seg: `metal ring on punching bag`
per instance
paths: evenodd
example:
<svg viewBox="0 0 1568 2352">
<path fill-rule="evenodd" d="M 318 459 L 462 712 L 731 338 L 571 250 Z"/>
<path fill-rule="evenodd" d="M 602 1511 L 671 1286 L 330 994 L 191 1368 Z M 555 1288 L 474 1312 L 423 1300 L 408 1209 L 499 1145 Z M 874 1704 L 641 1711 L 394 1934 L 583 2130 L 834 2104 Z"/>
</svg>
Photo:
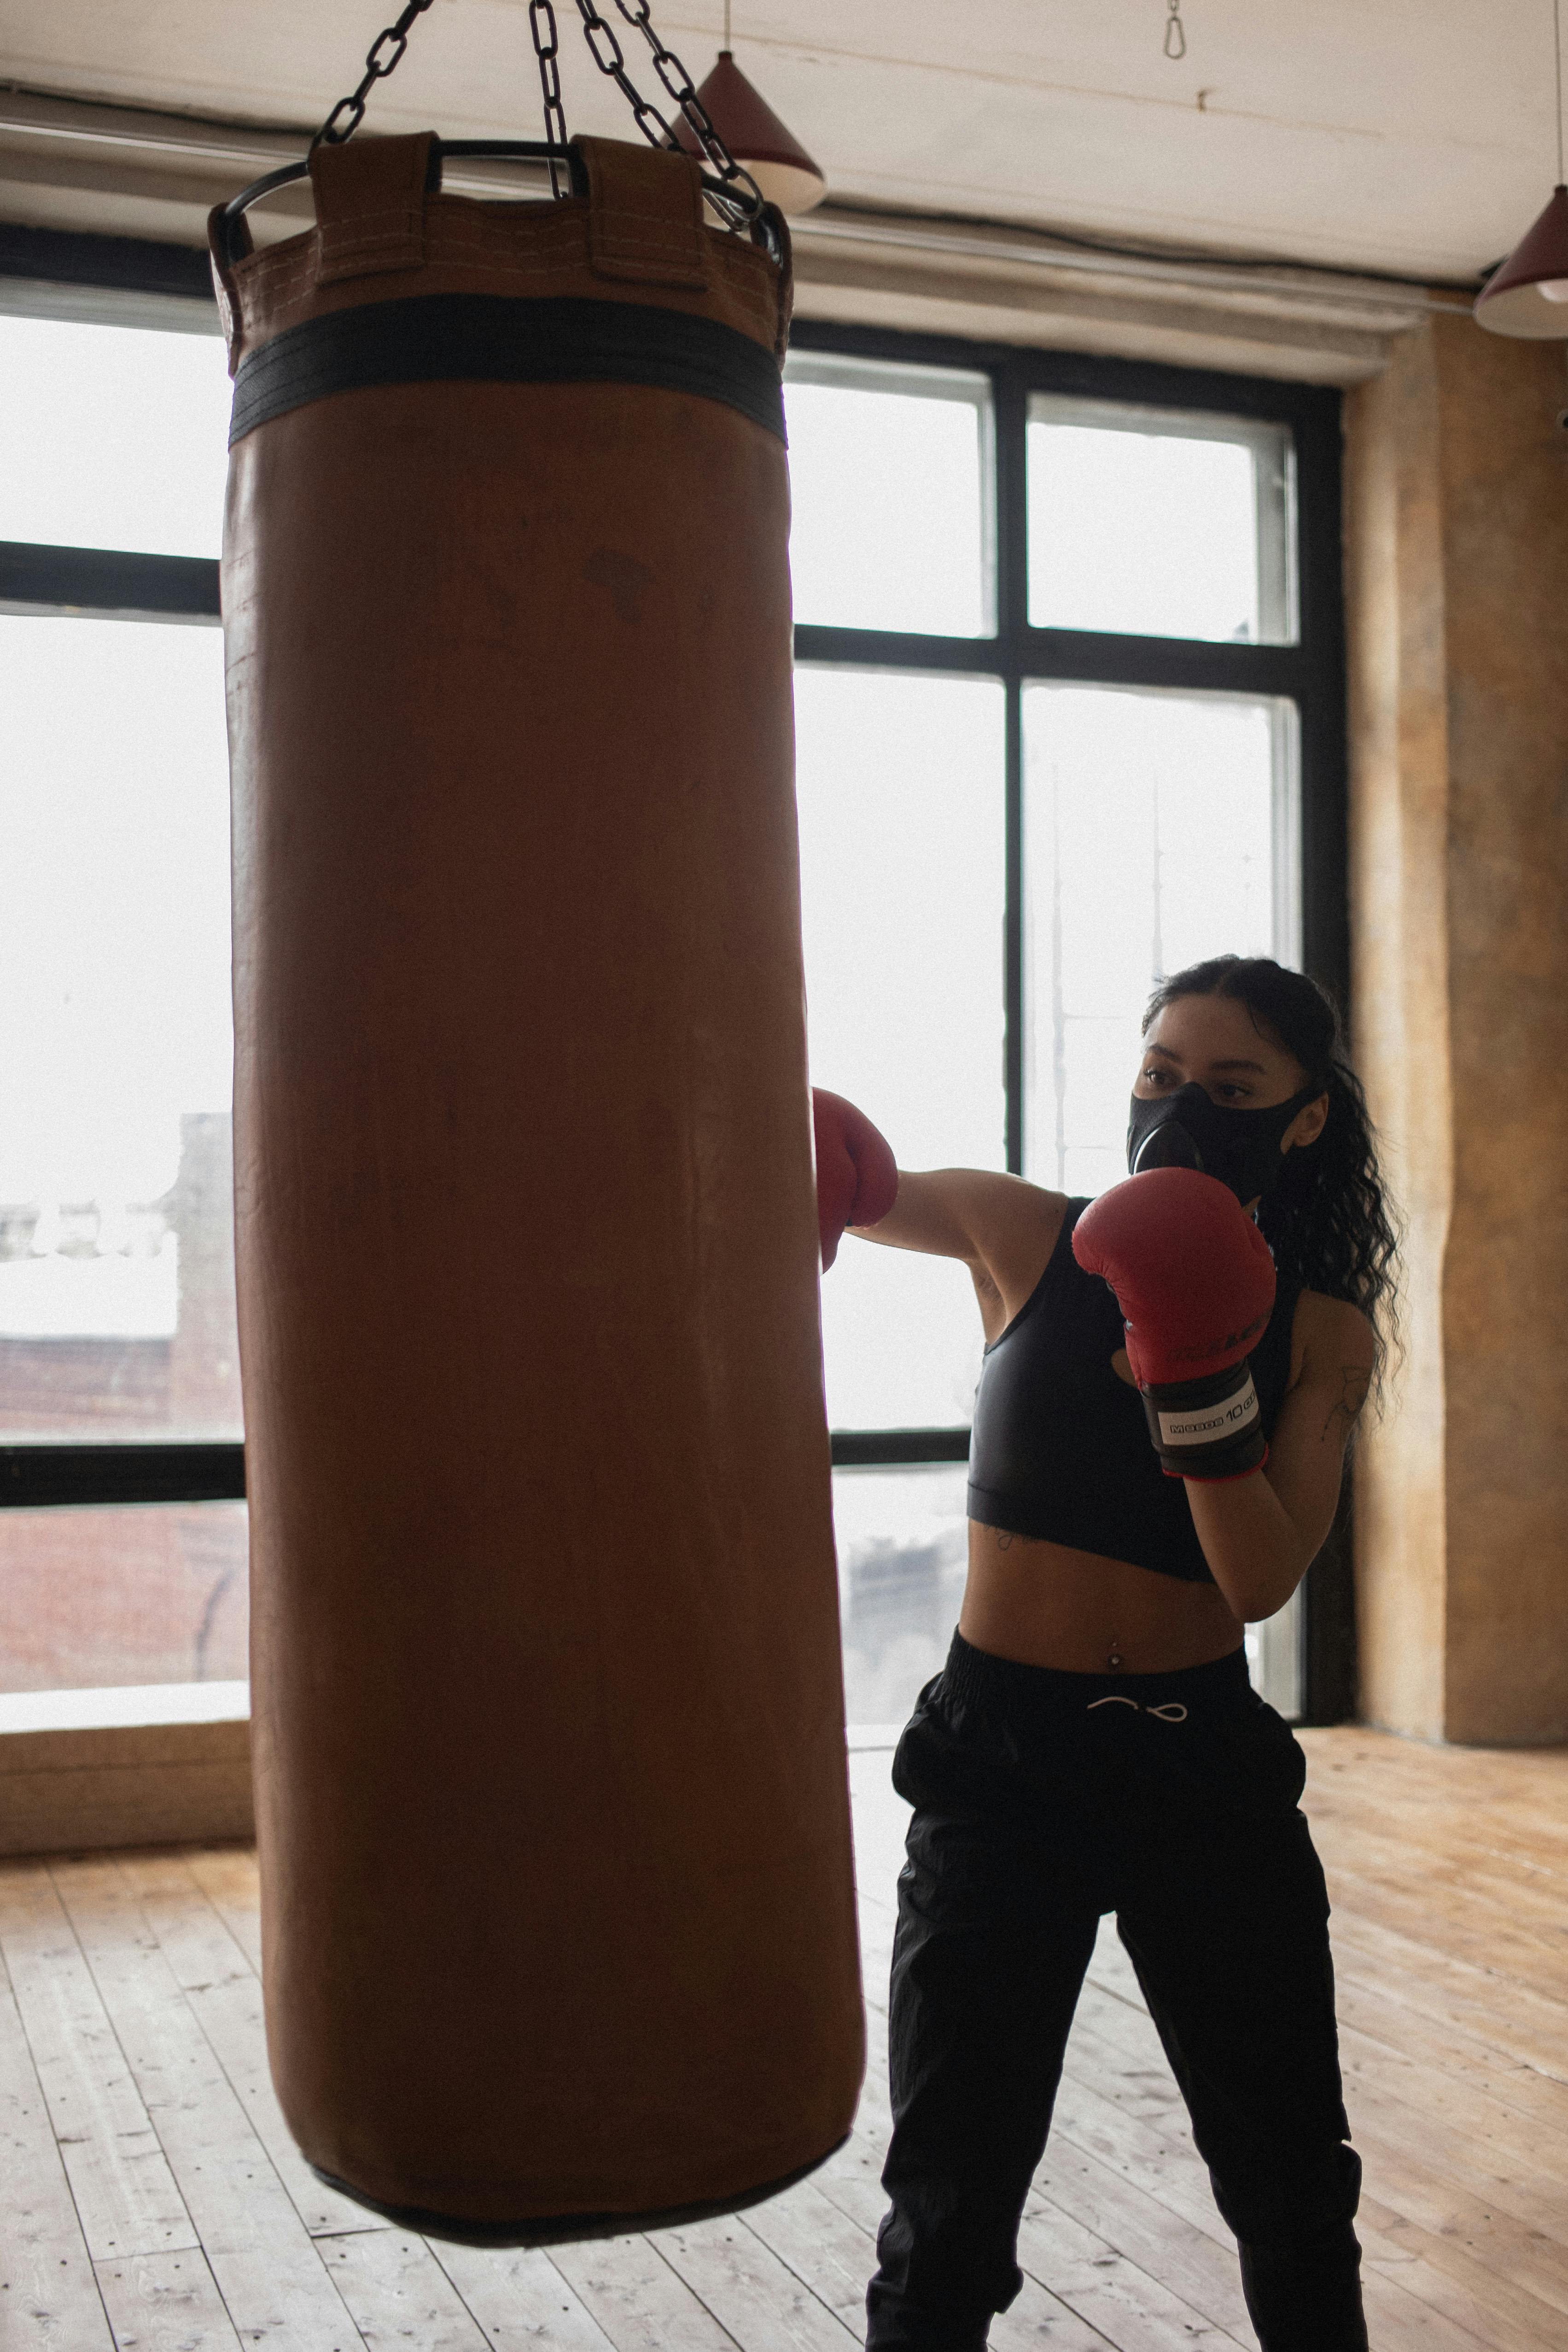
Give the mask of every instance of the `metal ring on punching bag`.
<svg viewBox="0 0 1568 2352">
<path fill-rule="evenodd" d="M 364 2203 L 435 2232 L 533 2242 L 745 2205 L 823 2160 L 849 2128 L 863 2061 L 817 1283 L 793 788 L 787 479 L 779 383 L 790 300 L 787 253 L 707 225 L 702 180 L 689 158 L 601 140 L 574 142 L 574 194 L 535 204 L 445 195 L 430 138 L 363 138 L 312 152 L 316 227 L 253 252 L 240 201 L 212 217 L 214 266 L 237 383 L 223 570 L 235 867 L 237 1261 L 252 1538 L 253 1731 L 269 2056 L 285 2116 L 310 2163 Z"/>
</svg>

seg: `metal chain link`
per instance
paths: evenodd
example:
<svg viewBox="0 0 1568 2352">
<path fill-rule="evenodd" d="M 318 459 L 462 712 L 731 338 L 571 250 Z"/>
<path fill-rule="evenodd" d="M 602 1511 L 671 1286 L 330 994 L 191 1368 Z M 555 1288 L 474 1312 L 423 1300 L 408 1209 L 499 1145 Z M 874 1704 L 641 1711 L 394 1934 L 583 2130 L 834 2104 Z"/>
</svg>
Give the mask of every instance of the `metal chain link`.
<svg viewBox="0 0 1568 2352">
<path fill-rule="evenodd" d="M 660 83 L 678 102 L 704 154 L 727 185 L 738 221 L 752 222 L 760 216 L 765 202 L 753 178 L 736 160 L 716 131 L 679 58 L 663 44 L 649 20 L 649 0 L 615 0 L 622 17 L 644 35 L 653 52 Z M 614 27 L 591 0 L 575 0 L 589 50 L 600 70 L 616 82 L 631 109 L 638 128 L 651 145 L 671 148 L 679 146 L 673 130 L 659 110 L 642 97 L 626 70 L 624 52 Z M 680 79 L 671 80 L 671 68 Z"/>
<path fill-rule="evenodd" d="M 755 223 L 763 212 L 764 199 L 753 177 L 735 158 L 712 122 L 683 63 L 660 37 L 651 21 L 650 0 L 614 0 L 618 12 L 647 41 L 661 87 L 678 106 L 705 157 L 724 184 L 721 197 L 709 186 L 710 199 L 729 204 L 734 225 Z M 401 15 L 376 37 L 366 56 L 365 71 L 355 91 L 339 100 L 311 142 L 311 146 L 345 143 L 359 128 L 374 82 L 391 75 L 403 59 L 413 23 L 433 5 L 433 0 L 408 0 Z M 637 126 L 652 146 L 673 149 L 679 145 L 674 131 L 658 109 L 645 100 L 629 75 L 618 35 L 593 0 L 575 0 L 588 49 L 600 71 L 615 81 L 630 108 Z M 529 0 L 530 28 L 540 72 L 547 145 L 565 149 L 567 134 L 559 69 L 559 35 L 552 0 Z M 550 160 L 552 193 L 558 197 L 571 192 L 563 165 L 553 153 Z M 1168 0 L 1174 15 L 1180 0 Z"/>
<path fill-rule="evenodd" d="M 311 152 L 321 143 L 339 144 L 351 138 L 363 119 L 367 98 L 375 82 L 395 71 L 406 49 L 409 31 L 417 17 L 433 5 L 433 0 L 410 0 L 394 24 L 383 29 L 366 55 L 365 72 L 355 91 L 339 100 L 311 142 Z"/>
<path fill-rule="evenodd" d="M 1167 0 L 1168 13 L 1163 52 L 1168 60 L 1178 61 L 1185 57 L 1187 49 L 1186 33 L 1180 16 L 1181 0 Z"/>
<path fill-rule="evenodd" d="M 564 150 L 569 142 L 559 72 L 559 34 L 552 0 L 530 0 L 529 12 L 531 32 L 542 84 L 545 141 L 551 147 Z M 558 199 L 570 194 L 570 168 L 552 152 L 549 162 L 552 195 Z"/>
<path fill-rule="evenodd" d="M 661 86 L 678 105 L 699 142 L 702 152 L 726 183 L 739 187 L 747 200 L 742 209 L 752 218 L 761 212 L 764 200 L 752 174 L 738 162 L 714 125 L 682 61 L 662 40 L 651 21 L 650 0 L 615 0 L 621 16 L 639 31 L 648 45 Z"/>
</svg>

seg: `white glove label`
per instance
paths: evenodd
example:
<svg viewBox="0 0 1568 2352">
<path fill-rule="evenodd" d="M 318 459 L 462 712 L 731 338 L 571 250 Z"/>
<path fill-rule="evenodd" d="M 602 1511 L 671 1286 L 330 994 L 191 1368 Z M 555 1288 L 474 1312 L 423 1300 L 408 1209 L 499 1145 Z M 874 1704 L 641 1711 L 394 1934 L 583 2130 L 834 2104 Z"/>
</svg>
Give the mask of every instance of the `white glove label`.
<svg viewBox="0 0 1568 2352">
<path fill-rule="evenodd" d="M 1230 1398 L 1209 1406 L 1171 1412 L 1158 1411 L 1162 1445 L 1174 1447 L 1194 1445 L 1228 1439 L 1249 1429 L 1258 1417 L 1260 1406 L 1249 1370 L 1245 1387 Z"/>
</svg>

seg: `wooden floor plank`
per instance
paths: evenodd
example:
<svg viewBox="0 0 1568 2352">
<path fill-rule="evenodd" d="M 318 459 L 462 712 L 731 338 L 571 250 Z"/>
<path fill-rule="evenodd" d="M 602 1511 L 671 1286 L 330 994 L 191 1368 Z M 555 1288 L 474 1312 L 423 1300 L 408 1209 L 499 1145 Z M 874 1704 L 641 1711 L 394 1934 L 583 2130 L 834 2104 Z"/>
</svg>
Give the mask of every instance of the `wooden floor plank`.
<svg viewBox="0 0 1568 2352">
<path fill-rule="evenodd" d="M 1336 1905 L 1333 1942 L 1337 1977 L 1386 1988 L 1397 1985 L 1399 1995 L 1419 2013 L 1482 2042 L 1502 2053 L 1562 2081 L 1568 2081 L 1568 2014 L 1561 2003 L 1443 1948 L 1439 1937 L 1412 1936 L 1382 1916 L 1377 1906 L 1363 1907 L 1355 1879 L 1338 1874 L 1330 1883 Z"/>
<path fill-rule="evenodd" d="M 812 2176 L 821 2194 L 873 2242 L 888 2207 L 888 2199 L 879 2181 L 885 2153 L 858 2126 L 843 2147 Z"/>
<path fill-rule="evenodd" d="M 1568 2137 L 1568 2083 L 1560 2082 L 1451 2024 L 1439 2026 L 1389 1987 L 1341 1974 L 1336 1982 L 1336 2002 L 1341 2022 L 1437 2074 L 1458 2076 L 1497 2106 Z"/>
<path fill-rule="evenodd" d="M 0 2341 L 8 2352 L 112 2352 L 110 2331 L 41 2087 L 8 1979 L 0 1966 Z"/>
<path fill-rule="evenodd" d="M 1368 2262 L 1504 2352 L 1564 2352 L 1568 2345 L 1568 2315 L 1534 2294 L 1521 2282 L 1477 2260 L 1468 2247 L 1448 2233 L 1428 2231 L 1383 2205 L 1375 2197 L 1364 2194 L 1357 2223 Z"/>
<path fill-rule="evenodd" d="M 1568 2315 L 1568 2274 L 1562 2247 L 1425 2164 L 1419 2156 L 1380 2136 L 1374 2119 L 1368 2118 L 1363 2131 L 1368 2195 L 1433 2241 L 1450 2240 L 1464 2248 L 1482 2268 L 1527 2290 L 1551 2310 Z"/>
<path fill-rule="evenodd" d="M 197 2246 L 198 2235 L 176 2186 L 86 1961 L 46 1868 L 33 1864 L 0 1866 L 0 1944 L 90 2256 L 95 2262 Z"/>
<path fill-rule="evenodd" d="M 1008 2310 L 994 2318 L 987 2335 L 988 2352 L 1111 2352 L 1106 2338 L 1026 2274 L 1018 2295 Z M 1181 2352 L 1174 2343 L 1161 2352 Z"/>
<path fill-rule="evenodd" d="M 746 2226 L 743 2217 L 732 2215 L 656 2233 L 651 2242 L 709 2312 L 745 2352 L 847 2352 L 865 2331 L 850 2326 Z"/>
<path fill-rule="evenodd" d="M 1423 2305 L 1463 2329 L 1493 2352 L 1563 2352 L 1568 2346 L 1568 2318 L 1506 2279 L 1472 2265 L 1468 2275 L 1453 2261 L 1446 2241 L 1435 2239 L 1392 2216 L 1386 2216 L 1374 2199 L 1363 2198 L 1356 2226 L 1363 2245 L 1364 2272 L 1390 2282 Z"/>
<path fill-rule="evenodd" d="M 1087 2226 L 1205 2316 L 1247 2345 L 1249 2328 L 1235 2249 L 1197 2227 L 1161 2200 L 1152 2189 L 1122 2176 L 1061 2134 L 1054 2134 L 1034 2185 L 1034 2194 Z"/>
<path fill-rule="evenodd" d="M 1440 1974 L 1462 2000 L 1457 1969 L 1462 1965 L 1471 1971 L 1471 1999 L 1488 1988 L 1498 2005 L 1489 2038 L 1568 2080 L 1568 2002 L 1557 1998 L 1552 1987 L 1562 1984 L 1561 1963 L 1555 1970 L 1535 1954 L 1520 1951 L 1521 1939 L 1477 1922 L 1436 1921 L 1417 1885 L 1392 1886 L 1376 1883 L 1348 1863 L 1327 1858 L 1331 1889 L 1341 1921 L 1340 1943 L 1364 1944 L 1370 1929 L 1396 1937 L 1424 1960 L 1423 1977 L 1431 1975 L 1436 1959 L 1444 1962 Z M 1467 2004 L 1471 2019 L 1479 2011 Z M 1490 2013 L 1488 2002 L 1479 2013 Z"/>
<path fill-rule="evenodd" d="M 1560 1993 L 1563 1954 L 1559 1908 L 1552 1890 L 1515 1882 L 1474 1862 L 1460 1863 L 1392 1830 L 1374 1830 L 1341 1823 L 1333 1832 L 1318 1832 L 1326 1865 L 1342 1883 L 1373 1891 L 1386 1914 L 1419 1923 L 1419 1932 L 1429 1939 L 1439 1927 L 1443 1948 L 1554 1999 Z M 1419 1850 L 1424 1857 L 1420 1883 L 1413 1885 L 1409 1865 L 1411 1852 Z"/>
<path fill-rule="evenodd" d="M 875 2262 L 874 2235 L 845 2212 L 810 2179 L 750 2210 L 744 2217 L 749 2228 L 853 2333 L 864 2334 L 866 2287 Z"/>
<path fill-rule="evenodd" d="M 486 2336 L 428 2244 L 418 2236 L 395 2228 L 335 2234 L 320 2242 L 321 2255 L 370 2352 L 389 2352 L 399 2344 L 417 2347 L 417 2352 L 486 2352 Z"/>
<path fill-rule="evenodd" d="M 1542 2211 L 1542 2225 L 1558 2237 L 1568 2237 L 1568 2136 L 1537 2118 L 1526 2117 L 1447 2070 L 1417 2062 L 1342 2021 L 1340 2042 L 1347 2100 L 1357 2112 L 1375 2105 L 1388 2116 L 1402 2116 L 1409 2131 L 1485 2154 L 1487 2172 L 1518 2182 Z"/>
<path fill-rule="evenodd" d="M 97 2264 L 98 2282 L 112 2327 L 116 2352 L 238 2352 L 239 2341 L 205 2257 L 199 2249 L 135 2257 Z"/>
<path fill-rule="evenodd" d="M 297 2211 L 313 2236 L 342 2231 L 355 2232 L 388 2226 L 357 2203 L 321 2183 L 300 2154 L 279 2105 L 268 2067 L 260 1981 L 229 1927 L 210 1903 L 181 1853 L 119 1856 L 120 1868 L 156 1938 L 172 1972 Z"/>
<path fill-rule="evenodd" d="M 1017 2258 L 1020 2267 L 1121 2352 L 1168 2352 L 1178 2344 L 1204 2352 L 1234 2352 L 1238 2341 L 1094 2232 L 1047 2200 L 1034 2198 L 1026 2208 L 1019 2231 Z"/>
<path fill-rule="evenodd" d="M 430 2249 L 496 2352 L 611 2352 L 611 2340 L 543 2249 L 490 2250 L 436 2242 Z"/>
<path fill-rule="evenodd" d="M 551 2249 L 551 2258 L 617 2352 L 729 2352 L 735 2341 L 671 2267 L 649 2238 L 639 2236 L 598 2241 Z"/>
<path fill-rule="evenodd" d="M 1493 2352 L 1494 2338 L 1479 2338 L 1402 2287 L 1394 2278 L 1373 2268 L 1363 2269 L 1363 2298 L 1369 2335 L 1380 2352 Z"/>
<path fill-rule="evenodd" d="M 184 1849 L 182 1858 L 196 1884 L 246 1955 L 258 1978 L 262 1972 L 259 1882 L 255 1851 L 251 1848 L 224 1846 Z"/>
<path fill-rule="evenodd" d="M 1206 2170 L 1189 2139 L 1177 2137 L 1118 2107 L 1096 2084 L 1065 2073 L 1058 2095 L 1053 2140 L 1058 2135 L 1157 2200 L 1169 2211 L 1231 2253 L 1235 2242 L 1215 2209 Z"/>
<path fill-rule="evenodd" d="M 175 1980 L 122 1874 L 111 1860 L 56 1863 L 51 1873 L 237 2332 L 247 2346 L 273 2346 L 288 2352 L 356 2352 L 363 2340 Z"/>
</svg>

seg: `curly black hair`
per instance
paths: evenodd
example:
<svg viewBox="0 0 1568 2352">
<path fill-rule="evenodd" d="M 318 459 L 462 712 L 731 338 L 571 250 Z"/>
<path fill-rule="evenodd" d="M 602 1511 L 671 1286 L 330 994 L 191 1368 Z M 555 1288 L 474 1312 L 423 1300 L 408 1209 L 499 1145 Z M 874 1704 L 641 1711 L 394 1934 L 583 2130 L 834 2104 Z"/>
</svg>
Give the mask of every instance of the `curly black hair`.
<svg viewBox="0 0 1568 2352">
<path fill-rule="evenodd" d="M 1142 1022 L 1144 1034 L 1159 1013 L 1178 998 L 1194 995 L 1228 996 L 1245 1004 L 1257 1029 L 1285 1047 L 1329 1097 L 1328 1121 L 1316 1143 L 1287 1153 L 1282 1173 L 1260 1203 L 1258 1221 L 1279 1269 L 1312 1290 L 1352 1303 L 1370 1318 L 1376 1341 L 1374 1384 L 1380 1389 L 1391 1349 L 1398 1349 L 1397 1255 L 1400 1228 L 1379 1168 L 1375 1135 L 1360 1080 L 1346 1060 L 1341 1021 L 1333 1002 L 1313 980 L 1268 958 L 1228 955 L 1205 960 L 1159 982 Z"/>
</svg>

